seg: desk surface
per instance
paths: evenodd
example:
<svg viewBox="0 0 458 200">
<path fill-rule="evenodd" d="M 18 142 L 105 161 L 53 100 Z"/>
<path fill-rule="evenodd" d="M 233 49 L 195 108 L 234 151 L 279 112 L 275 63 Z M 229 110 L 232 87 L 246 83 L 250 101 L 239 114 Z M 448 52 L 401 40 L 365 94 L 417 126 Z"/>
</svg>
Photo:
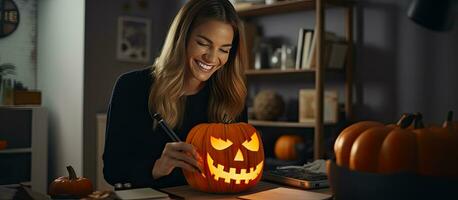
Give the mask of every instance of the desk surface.
<svg viewBox="0 0 458 200">
<path fill-rule="evenodd" d="M 225 199 L 240 199 L 237 197 L 241 196 L 260 192 L 265 191 L 271 189 L 282 187 L 289 188 L 293 188 L 286 186 L 280 185 L 270 182 L 260 181 L 255 187 L 247 191 L 241 193 L 235 194 L 216 194 L 206 193 L 195 190 L 191 188 L 187 185 L 183 186 L 172 187 L 161 189 L 163 191 L 176 196 L 187 199 L 220 199 L 218 200 Z M 322 188 L 324 189 L 319 189 L 307 190 L 307 191 L 320 193 L 325 194 L 331 194 L 330 188 Z M 302 189 L 294 188 L 293 189 L 301 190 Z M 289 198 L 285 197 L 285 200 Z"/>
</svg>

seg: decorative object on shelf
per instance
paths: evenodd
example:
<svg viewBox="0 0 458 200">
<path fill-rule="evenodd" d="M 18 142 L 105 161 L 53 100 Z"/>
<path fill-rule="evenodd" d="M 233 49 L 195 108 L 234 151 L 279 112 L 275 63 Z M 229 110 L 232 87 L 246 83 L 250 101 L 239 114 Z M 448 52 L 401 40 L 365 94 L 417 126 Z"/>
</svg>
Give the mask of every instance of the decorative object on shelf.
<svg viewBox="0 0 458 200">
<path fill-rule="evenodd" d="M 283 135 L 278 138 L 275 143 L 274 152 L 276 157 L 281 160 L 297 160 L 304 148 L 304 141 L 303 137 L 296 135 L 292 135 L 288 134 L 290 135 Z"/>
<path fill-rule="evenodd" d="M 315 122 L 315 89 L 301 89 L 299 92 L 299 122 Z M 338 120 L 338 94 L 336 90 L 325 91 L 324 96 L 324 122 L 332 123 L 336 123 Z"/>
<path fill-rule="evenodd" d="M 259 70 L 265 68 L 269 68 L 271 64 L 270 62 L 272 54 L 273 54 L 273 48 L 271 44 L 264 40 L 262 40 L 257 44 L 255 48 L 254 69 Z"/>
<path fill-rule="evenodd" d="M 328 175 L 333 193 L 336 199 L 447 199 L 454 195 L 458 184 L 458 129 L 452 126 L 452 112 L 449 112 L 447 118 L 442 127 L 436 126 L 424 127 L 421 114 L 404 114 L 397 124 L 386 125 L 375 121 L 364 121 L 353 124 L 342 131 L 334 144 L 335 155 L 336 161 L 328 161 Z M 373 188 L 378 188 L 375 194 Z"/>
<path fill-rule="evenodd" d="M 50 184 L 49 189 L 49 194 L 57 199 L 69 197 L 80 198 L 85 197 L 93 192 L 93 187 L 91 182 L 88 178 L 78 177 L 77 176 L 72 166 L 67 166 L 67 170 L 70 176 L 60 177 L 56 179 Z"/>
<path fill-rule="evenodd" d="M 268 5 L 276 3 L 277 0 L 265 0 L 265 4 Z"/>
<path fill-rule="evenodd" d="M 14 90 L 13 95 L 13 104 L 16 105 L 41 105 L 41 92 L 39 91 L 18 90 Z"/>
<path fill-rule="evenodd" d="M 270 68 L 279 69 L 282 67 L 282 48 L 276 48 L 273 52 L 273 53 L 270 58 L 269 62 L 269 66 Z"/>
<path fill-rule="evenodd" d="M 20 20 L 20 16 L 18 7 L 13 0 L 0 0 L 0 38 L 6 37 L 7 36 L 11 34 L 16 30 L 19 25 Z"/>
<path fill-rule="evenodd" d="M 275 68 L 284 70 L 287 69 L 293 69 L 295 68 L 294 63 L 294 55 L 293 48 L 287 45 L 283 45 L 279 48 L 275 49 L 275 50 L 270 59 L 270 68 Z"/>
<path fill-rule="evenodd" d="M 275 92 L 271 90 L 262 90 L 255 96 L 254 100 L 253 111 L 257 120 L 276 120 L 284 113 L 285 105 L 283 98 Z"/>
<path fill-rule="evenodd" d="M 0 150 L 2 150 L 7 148 L 7 141 L 5 140 L 0 140 Z"/>
<path fill-rule="evenodd" d="M 4 63 L 0 65 L 0 86 L 1 84 L 1 79 L 2 81 L 3 77 L 5 77 L 9 75 L 15 75 L 15 67 L 16 69 L 15 65 L 14 65 L 10 63 Z"/>
<path fill-rule="evenodd" d="M 1 79 L 0 90 L 0 101 L 1 105 L 13 105 L 14 103 L 14 80 L 10 79 L 3 79 L 2 81 Z"/>
<path fill-rule="evenodd" d="M 151 20 L 146 18 L 134 17 L 126 16 L 122 16 L 118 18 L 118 29 L 117 52 L 117 58 L 121 61 L 141 63 L 147 63 L 150 61 L 151 47 Z"/>
<path fill-rule="evenodd" d="M 258 183 L 262 176 L 264 161 L 264 150 L 261 136 L 258 132 L 252 125 L 245 123 L 206 123 L 198 125 L 191 129 L 187 137 L 186 142 L 195 146 L 198 153 L 203 159 L 202 163 L 204 169 L 202 173 L 183 170 L 186 180 L 191 187 L 201 191 L 216 193 L 234 193 L 243 191 L 253 187 Z"/>
</svg>

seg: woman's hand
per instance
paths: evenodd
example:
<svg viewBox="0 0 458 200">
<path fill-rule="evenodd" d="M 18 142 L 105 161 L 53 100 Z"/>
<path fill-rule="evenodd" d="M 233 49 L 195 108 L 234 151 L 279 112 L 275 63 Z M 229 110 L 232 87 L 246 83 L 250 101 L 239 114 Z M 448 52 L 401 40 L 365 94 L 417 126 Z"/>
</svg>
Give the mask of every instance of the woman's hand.
<svg viewBox="0 0 458 200">
<path fill-rule="evenodd" d="M 179 167 L 183 169 L 195 172 L 199 171 L 202 172 L 201 163 L 204 163 L 202 159 L 195 149 L 193 145 L 187 143 L 181 142 L 172 142 L 166 144 L 163 151 L 161 156 L 155 163 L 152 172 L 153 178 L 156 179 L 166 175 L 170 174 L 175 167 Z"/>
</svg>

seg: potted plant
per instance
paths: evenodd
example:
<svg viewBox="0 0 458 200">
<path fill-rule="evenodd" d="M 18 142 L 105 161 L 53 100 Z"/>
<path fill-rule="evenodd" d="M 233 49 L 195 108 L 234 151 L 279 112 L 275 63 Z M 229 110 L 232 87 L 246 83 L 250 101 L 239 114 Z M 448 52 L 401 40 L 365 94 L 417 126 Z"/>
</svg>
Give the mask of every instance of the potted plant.
<svg viewBox="0 0 458 200">
<path fill-rule="evenodd" d="M 7 75 L 10 74 L 10 75 L 14 75 L 15 73 L 15 66 L 13 64 L 9 63 L 2 63 L 4 64 L 0 64 L 0 86 L 1 84 L 3 79 L 2 78 Z"/>
</svg>

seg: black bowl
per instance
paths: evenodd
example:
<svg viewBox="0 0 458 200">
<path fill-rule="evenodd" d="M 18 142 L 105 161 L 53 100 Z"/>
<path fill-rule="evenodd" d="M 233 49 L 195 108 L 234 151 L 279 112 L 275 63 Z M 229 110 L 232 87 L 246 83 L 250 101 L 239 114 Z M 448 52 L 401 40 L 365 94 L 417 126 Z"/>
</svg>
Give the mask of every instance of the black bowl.
<svg viewBox="0 0 458 200">
<path fill-rule="evenodd" d="M 334 197 L 334 199 L 339 200 L 351 199 L 352 200 L 372 200 L 423 199 L 457 199 L 458 185 L 458 180 L 454 180 L 440 177 L 434 177 L 424 176 L 408 173 L 401 173 L 386 175 L 354 171 L 337 165 L 334 161 L 329 161 L 328 173 L 330 184 Z"/>
</svg>

